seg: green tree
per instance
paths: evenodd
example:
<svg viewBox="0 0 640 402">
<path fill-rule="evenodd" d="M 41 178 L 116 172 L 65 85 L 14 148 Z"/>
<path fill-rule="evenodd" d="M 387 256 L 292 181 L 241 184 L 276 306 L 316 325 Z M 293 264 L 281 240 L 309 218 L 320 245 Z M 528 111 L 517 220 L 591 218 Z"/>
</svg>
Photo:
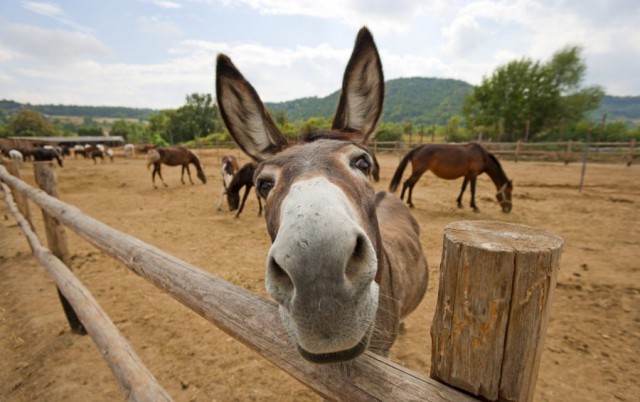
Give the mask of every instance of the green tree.
<svg viewBox="0 0 640 402">
<path fill-rule="evenodd" d="M 103 128 L 99 127 L 89 126 L 81 126 L 83 127 L 78 127 L 78 135 L 81 136 L 104 136 Z"/>
<path fill-rule="evenodd" d="M 49 123 L 43 115 L 37 112 L 30 110 L 22 110 L 15 115 L 14 115 L 7 126 L 7 132 L 16 136 L 55 136 L 56 132 L 51 123 Z"/>
<path fill-rule="evenodd" d="M 110 136 L 122 136 L 126 142 L 131 142 L 140 143 L 142 139 L 144 131 L 144 127 L 142 124 L 121 119 L 114 122 L 111 127 L 110 132 Z"/>
<path fill-rule="evenodd" d="M 580 84 L 586 71 L 586 67 L 580 55 L 581 48 L 573 45 L 554 54 L 550 61 L 545 64 L 528 59 L 517 60 L 497 68 L 490 78 L 483 78 L 482 84 L 476 88 L 465 100 L 463 110 L 469 126 L 496 127 L 496 135 L 507 141 L 524 138 L 527 125 L 529 126 L 529 138 L 533 138 L 538 133 L 554 129 L 562 119 L 568 124 L 575 124 L 582 119 L 587 112 L 597 108 L 604 92 L 598 87 L 581 88 Z"/>
</svg>

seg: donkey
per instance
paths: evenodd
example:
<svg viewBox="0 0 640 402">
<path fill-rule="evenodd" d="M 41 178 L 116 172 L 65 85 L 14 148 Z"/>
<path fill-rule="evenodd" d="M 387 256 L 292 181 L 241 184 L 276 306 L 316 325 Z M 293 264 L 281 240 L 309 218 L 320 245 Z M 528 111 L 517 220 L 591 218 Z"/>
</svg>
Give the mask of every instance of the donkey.
<svg viewBox="0 0 640 402">
<path fill-rule="evenodd" d="M 345 71 L 339 103 L 330 134 L 326 138 L 289 147 L 286 139 L 278 130 L 254 88 L 249 84 L 227 56 L 220 54 L 217 59 L 216 91 L 220 112 L 231 135 L 245 153 L 259 163 L 254 179 L 256 190 L 265 201 L 265 214 L 267 230 L 272 242 L 266 261 L 266 290 L 278 304 L 282 321 L 303 357 L 313 363 L 336 363 L 354 359 L 366 350 L 386 356 L 398 335 L 400 322 L 418 306 L 427 288 L 428 267 L 419 239 L 419 225 L 403 202 L 393 194 L 383 192 L 376 194 L 369 179 L 373 163 L 372 154 L 364 144 L 373 133 L 382 111 L 384 84 L 381 62 L 372 35 L 365 27 L 358 33 L 353 52 Z"/>
</svg>

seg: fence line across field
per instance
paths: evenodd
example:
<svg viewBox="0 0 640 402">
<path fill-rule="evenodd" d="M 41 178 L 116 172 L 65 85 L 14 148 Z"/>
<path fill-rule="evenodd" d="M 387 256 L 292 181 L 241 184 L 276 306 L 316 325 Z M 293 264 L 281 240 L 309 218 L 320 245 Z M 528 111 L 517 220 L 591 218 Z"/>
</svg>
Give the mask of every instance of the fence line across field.
<svg viewBox="0 0 640 402">
<path fill-rule="evenodd" d="M 351 362 L 339 365 L 317 365 L 307 362 L 297 353 L 280 321 L 276 304 L 214 276 L 131 236 L 110 227 L 82 213 L 79 209 L 28 185 L 0 165 L 0 179 L 7 203 L 26 235 L 37 259 L 53 277 L 67 275 L 70 279 L 55 279 L 59 287 L 100 349 L 109 348 L 125 352 L 130 347 L 92 298 L 63 263 L 64 255 L 57 259 L 39 244 L 31 225 L 13 205 L 7 186 L 25 202 L 27 198 L 42 209 L 46 225 L 61 225 L 53 230 L 47 227 L 49 244 L 56 244 L 48 235 L 61 236 L 63 225 L 156 286 L 325 398 L 333 400 L 361 401 L 380 400 L 470 401 L 475 399 L 458 389 L 488 400 L 532 401 L 559 263 L 562 241 L 559 237 L 536 229 L 506 223 L 478 221 L 452 224 L 446 229 L 436 315 L 431 331 L 433 344 L 431 380 L 369 352 Z M 167 400 L 171 399 L 137 359 L 141 379 L 133 381 L 105 356 L 128 400 Z M 56 195 L 54 165 L 49 162 L 36 162 L 33 175 L 52 177 L 54 185 L 46 191 Z M 104 322 L 100 325 L 93 321 L 96 313 Z"/>
<path fill-rule="evenodd" d="M 532 160 L 542 160 L 567 162 L 577 162 L 581 160 L 586 148 L 590 151 L 589 161 L 620 161 L 628 163 L 640 157 L 640 145 L 634 140 L 624 142 L 590 142 L 588 146 L 582 141 L 536 142 L 526 142 L 522 141 L 512 142 L 491 142 L 483 141 L 477 142 L 489 151 L 499 156 L 511 158 L 517 161 L 524 158 Z M 420 145 L 429 144 L 430 142 L 380 141 L 371 141 L 368 146 L 376 153 L 393 153 L 400 158 L 411 149 Z M 221 150 L 226 148 L 235 150 L 239 153 L 237 146 L 233 141 L 218 141 L 213 144 L 200 146 L 200 148 L 217 148 L 217 156 L 220 157 Z"/>
</svg>

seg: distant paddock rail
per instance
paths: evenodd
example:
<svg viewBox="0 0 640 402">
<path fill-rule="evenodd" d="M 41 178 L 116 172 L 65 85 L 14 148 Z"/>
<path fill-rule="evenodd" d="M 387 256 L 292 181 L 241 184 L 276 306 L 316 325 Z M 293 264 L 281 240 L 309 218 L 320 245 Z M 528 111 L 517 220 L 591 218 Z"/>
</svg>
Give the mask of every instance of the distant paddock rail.
<svg viewBox="0 0 640 402">
<path fill-rule="evenodd" d="M 445 232 L 445 247 L 436 314 L 432 328 L 432 380 L 368 352 L 347 365 L 313 365 L 291 351 L 294 347 L 281 324 L 275 303 L 214 276 L 131 236 L 110 227 L 82 213 L 79 209 L 27 184 L 0 166 L 0 179 L 7 204 L 27 236 L 34 255 L 52 276 L 63 275 L 73 282 L 72 290 L 63 285 L 66 280 L 56 281 L 61 291 L 78 314 L 80 320 L 101 350 L 128 350 L 129 346 L 87 291 L 64 265 L 65 255 L 54 257 L 40 244 L 28 219 L 27 198 L 46 214 L 150 282 L 325 398 L 332 400 L 361 401 L 379 400 L 470 401 L 476 396 L 484 399 L 528 401 L 532 400 L 563 242 L 556 236 L 540 230 L 511 224 L 478 221 L 452 224 Z M 138 359 L 134 359 L 143 378 L 133 382 L 105 356 L 128 400 L 171 400 Z M 34 163 L 34 174 L 55 176 L 51 162 Z M 104 325 L 97 325 L 87 310 L 98 311 Z M 483 347 L 474 348 L 481 332 Z M 465 256 L 467 263 L 462 264 L 454 256 Z M 495 327 L 487 324 L 487 320 L 498 323 Z M 504 280 L 511 284 L 505 292 Z M 14 206 L 13 195 L 19 205 Z"/>
<path fill-rule="evenodd" d="M 585 150 L 588 150 L 588 160 L 592 162 L 617 163 L 629 163 L 640 159 L 640 143 L 634 140 L 618 142 L 592 142 L 588 144 L 582 141 L 534 142 L 519 141 L 515 142 L 492 142 L 482 141 L 478 142 L 490 152 L 504 159 L 519 161 L 544 161 L 569 163 L 582 161 Z M 373 140 L 368 145 L 376 153 L 392 153 L 400 157 L 413 148 L 420 145 L 431 143 L 430 141 L 419 142 L 393 141 L 377 141 Z M 233 149 L 238 149 L 236 144 L 231 141 L 219 141 L 214 143 L 201 144 L 195 143 L 193 147 L 200 148 Z"/>
</svg>

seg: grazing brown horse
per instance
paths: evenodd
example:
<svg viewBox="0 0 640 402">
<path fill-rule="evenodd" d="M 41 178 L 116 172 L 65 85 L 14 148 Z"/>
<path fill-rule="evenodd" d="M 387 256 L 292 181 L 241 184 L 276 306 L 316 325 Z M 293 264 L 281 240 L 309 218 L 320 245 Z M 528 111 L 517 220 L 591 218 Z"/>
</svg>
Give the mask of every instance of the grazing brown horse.
<svg viewBox="0 0 640 402">
<path fill-rule="evenodd" d="M 233 178 L 235 173 L 239 170 L 238 162 L 236 157 L 232 155 L 224 155 L 221 162 L 222 187 L 219 201 L 216 208 L 220 212 L 222 209 L 222 205 L 223 199 L 231 182 Z"/>
<path fill-rule="evenodd" d="M 477 176 L 483 173 L 487 173 L 495 185 L 498 191 L 496 197 L 504 213 L 509 213 L 512 208 L 512 197 L 513 183 L 507 177 L 496 157 L 484 149 L 481 145 L 474 143 L 467 144 L 429 144 L 418 146 L 407 153 L 401 161 L 393 177 L 389 187 L 391 192 L 395 192 L 409 161 L 412 165 L 412 175 L 404 182 L 400 198 L 404 200 L 405 190 L 409 190 L 407 200 L 408 205 L 413 208 L 412 197 L 413 188 L 422 175 L 430 169 L 437 177 L 449 180 L 465 177 L 457 200 L 458 207 L 462 208 L 462 197 L 468 183 L 471 183 L 471 200 L 470 205 L 474 211 L 478 212 L 475 202 L 475 189 Z"/>
<path fill-rule="evenodd" d="M 231 135 L 245 153 L 260 163 L 255 174 L 256 191 L 266 200 L 265 213 L 267 229 L 272 241 L 266 264 L 266 289 L 279 305 L 282 320 L 302 356 L 314 363 L 332 363 L 354 359 L 367 349 L 386 356 L 397 336 L 401 320 L 417 307 L 426 290 L 428 275 L 427 263 L 419 240 L 419 225 L 403 202 L 391 193 L 375 193 L 369 178 L 373 164 L 371 152 L 363 145 L 374 131 L 382 110 L 384 83 L 380 58 L 370 32 L 364 27 L 359 32 L 352 55 L 345 72 L 339 104 L 331 129 L 336 139 L 322 139 L 289 147 L 286 139 L 278 130 L 255 90 L 225 55 L 218 55 L 216 85 L 219 110 Z"/>
<path fill-rule="evenodd" d="M 155 177 L 157 173 L 164 186 L 168 186 L 163 180 L 161 172 L 161 164 L 172 166 L 182 166 L 181 177 L 181 183 L 185 185 L 184 178 L 185 169 L 188 175 L 191 184 L 194 184 L 190 173 L 189 164 L 193 164 L 196 168 L 197 172 L 197 177 L 205 184 L 206 180 L 199 158 L 191 151 L 183 147 L 165 148 L 159 147 L 154 149 L 149 150 L 147 156 L 147 169 L 153 164 L 152 181 L 153 187 L 158 188 L 155 184 Z"/>
<path fill-rule="evenodd" d="M 254 185 L 253 179 L 257 166 L 257 164 L 251 162 L 246 164 L 236 172 L 227 188 L 227 198 L 230 211 L 239 210 L 234 217 L 238 218 L 243 210 L 246 200 L 251 189 Z M 262 203 L 259 194 L 256 192 L 258 198 L 259 208 L 258 216 L 261 216 L 262 212 Z M 244 186 L 245 190 L 241 204 L 239 195 L 240 191 Z"/>
</svg>

